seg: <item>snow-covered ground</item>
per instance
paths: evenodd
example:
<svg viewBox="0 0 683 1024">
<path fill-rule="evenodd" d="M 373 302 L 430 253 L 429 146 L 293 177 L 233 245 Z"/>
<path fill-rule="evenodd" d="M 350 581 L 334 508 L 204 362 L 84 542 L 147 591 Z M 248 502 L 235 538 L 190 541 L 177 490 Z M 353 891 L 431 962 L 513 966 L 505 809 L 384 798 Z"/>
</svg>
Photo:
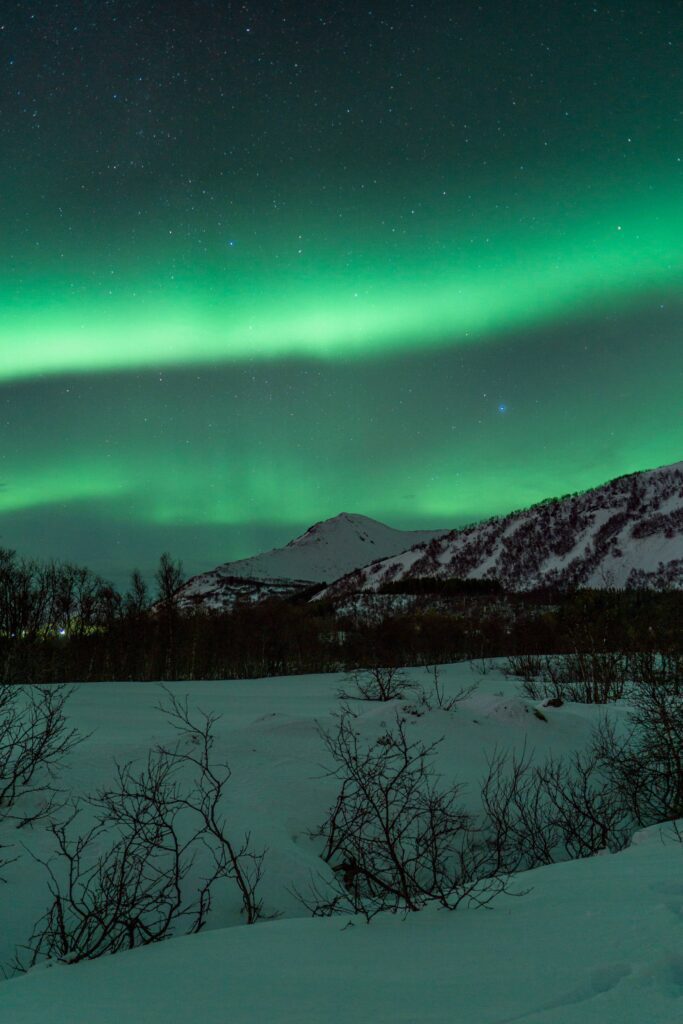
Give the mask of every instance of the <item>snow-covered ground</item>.
<svg viewBox="0 0 683 1024">
<path fill-rule="evenodd" d="M 678 1024 L 683 1006 L 683 847 L 655 829 L 624 853 L 538 869 L 520 876 L 518 885 L 531 890 L 524 896 L 502 896 L 493 909 L 446 912 L 428 908 L 404 920 L 394 916 L 377 917 L 370 925 L 340 919 L 288 920 L 203 933 L 76 966 L 59 966 L 10 981 L 0 987 L 0 1019 L 8 1024 L 158 1024 L 256 1024 L 454 1024 Z"/>
<path fill-rule="evenodd" d="M 316 726 L 331 724 L 342 676 L 314 675 L 264 680 L 171 684 L 174 694 L 189 694 L 191 704 L 224 715 L 216 727 L 215 755 L 229 761 L 233 772 L 225 807 L 232 834 L 250 829 L 255 848 L 267 847 L 263 893 L 265 909 L 282 917 L 250 927 L 241 925 L 238 894 L 227 887 L 217 892 L 206 932 L 83 964 L 38 969 L 0 984 L 0 1024 L 100 1024 L 289 1022 L 430 1022 L 564 1024 L 673 1024 L 683 1018 L 683 848 L 670 827 L 648 830 L 626 851 L 538 869 L 515 877 L 515 887 L 526 895 L 501 895 L 490 909 L 460 909 L 452 914 L 431 906 L 406 918 L 382 914 L 368 925 L 358 918 L 310 919 L 290 890 L 306 886 L 312 872 L 326 871 L 305 833 L 320 822 L 337 789 L 323 771 L 324 749 Z M 411 734 L 427 741 L 443 736 L 436 763 L 445 781 L 458 780 L 466 785 L 465 801 L 476 809 L 478 785 L 494 747 L 563 754 L 584 746 L 601 709 L 573 704 L 543 710 L 546 721 L 533 715 L 534 703 L 520 696 L 518 684 L 495 669 L 481 676 L 466 663 L 442 669 L 446 695 L 476 681 L 479 688 L 452 713 L 437 710 L 410 721 Z M 62 787 L 84 794 L 111 780 L 113 761 L 141 758 L 152 744 L 170 742 L 174 732 L 155 707 L 161 695 L 158 686 L 138 683 L 79 685 L 69 705 L 70 720 L 88 735 L 59 779 Z M 6 964 L 48 902 L 43 869 L 18 845 L 21 858 L 5 870 L 7 884 L 0 889 L 0 961 Z M 363 734 L 374 736 L 393 715 L 393 706 L 363 702 L 357 722 Z M 22 844 L 45 856 L 49 838 L 39 829 L 17 831 L 6 824 L 0 830 L 0 842 Z M 429 685 L 429 673 L 415 668 L 408 676 Z M 612 708 L 610 713 L 623 720 L 624 709 Z"/>
</svg>

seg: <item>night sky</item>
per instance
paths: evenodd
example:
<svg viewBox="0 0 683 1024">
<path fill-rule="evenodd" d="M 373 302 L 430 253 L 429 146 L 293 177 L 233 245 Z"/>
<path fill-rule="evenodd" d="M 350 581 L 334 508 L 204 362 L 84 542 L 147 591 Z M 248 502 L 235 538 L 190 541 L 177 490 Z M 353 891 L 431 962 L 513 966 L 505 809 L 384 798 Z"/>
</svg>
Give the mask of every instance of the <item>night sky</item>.
<svg viewBox="0 0 683 1024">
<path fill-rule="evenodd" d="M 76 559 L 120 583 L 135 564 L 147 574 L 167 547 L 192 572 L 284 542 L 317 520 L 345 511 L 368 514 L 397 527 L 450 527 L 683 457 L 683 209 L 681 123 L 682 10 L 676 2 L 457 1 L 249 2 L 26 1 L 1 3 L 0 21 L 0 543 L 24 554 Z"/>
</svg>

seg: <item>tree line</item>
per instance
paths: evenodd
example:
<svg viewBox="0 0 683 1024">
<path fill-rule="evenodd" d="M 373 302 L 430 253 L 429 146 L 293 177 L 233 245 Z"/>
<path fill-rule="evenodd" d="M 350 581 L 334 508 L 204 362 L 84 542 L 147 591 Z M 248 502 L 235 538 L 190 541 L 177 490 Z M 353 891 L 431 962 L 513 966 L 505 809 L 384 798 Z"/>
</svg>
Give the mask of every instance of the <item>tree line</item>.
<svg viewBox="0 0 683 1024">
<path fill-rule="evenodd" d="M 616 590 L 510 593 L 497 586 L 464 586 L 457 580 L 434 591 L 422 582 L 407 592 L 391 592 L 335 605 L 328 601 L 273 598 L 254 603 L 244 601 L 222 611 L 183 606 L 179 594 L 184 578 L 182 565 L 167 554 L 161 556 L 151 589 L 137 570 L 123 593 L 86 568 L 68 564 L 21 559 L 12 551 L 0 548 L 0 683 L 36 683 L 121 680 L 226 679 L 349 670 L 371 666 L 435 664 L 477 658 L 483 668 L 490 657 L 575 657 L 575 665 L 563 668 L 587 676 L 604 671 L 609 657 L 645 651 L 683 654 L 683 596 L 679 591 Z"/>
</svg>

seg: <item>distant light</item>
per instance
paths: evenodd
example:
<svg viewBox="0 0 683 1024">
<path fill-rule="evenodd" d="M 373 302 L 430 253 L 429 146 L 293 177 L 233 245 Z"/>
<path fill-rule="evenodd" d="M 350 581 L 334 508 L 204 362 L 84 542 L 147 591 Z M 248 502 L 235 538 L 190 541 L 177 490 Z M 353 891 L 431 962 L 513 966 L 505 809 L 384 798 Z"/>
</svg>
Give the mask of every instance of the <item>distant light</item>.
<svg viewBox="0 0 683 1024">
<path fill-rule="evenodd" d="M 508 408 L 506 404 L 502 403 L 498 405 L 498 412 L 502 414 L 506 413 Z"/>
<path fill-rule="evenodd" d="M 60 628 L 59 630 L 59 634 L 60 636 L 64 636 L 66 635 L 66 631 L 64 628 Z"/>
</svg>

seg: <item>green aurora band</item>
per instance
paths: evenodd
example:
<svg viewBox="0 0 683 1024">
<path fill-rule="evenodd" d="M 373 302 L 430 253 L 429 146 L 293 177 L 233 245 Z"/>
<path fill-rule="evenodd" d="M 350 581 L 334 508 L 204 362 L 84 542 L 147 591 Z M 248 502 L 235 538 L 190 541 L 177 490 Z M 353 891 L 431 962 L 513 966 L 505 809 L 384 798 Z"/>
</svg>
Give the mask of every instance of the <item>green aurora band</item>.
<svg viewBox="0 0 683 1024">
<path fill-rule="evenodd" d="M 156 373 L 80 376 L 5 384 L 7 416 L 0 493 L 0 525 L 4 542 L 17 546 L 39 527 L 43 553 L 86 559 L 92 542 L 94 564 L 113 577 L 135 564 L 147 565 L 163 547 L 178 552 L 192 571 L 284 542 L 311 523 L 344 510 L 368 514 L 397 526 L 451 526 L 527 505 L 545 497 L 597 485 L 612 476 L 680 459 L 682 439 L 680 378 L 683 362 L 677 306 L 659 294 L 625 310 L 621 299 L 607 316 L 578 318 L 505 335 L 492 344 L 455 350 L 397 353 L 363 361 L 276 360 Z"/>
<path fill-rule="evenodd" d="M 117 267 L 116 288 L 89 281 L 82 266 L 56 276 L 50 268 L 16 292 L 5 288 L 0 379 L 8 380 L 52 374 L 83 373 L 303 356 L 324 359 L 356 359 L 396 351 L 487 342 L 521 326 L 531 326 L 597 308 L 616 299 L 628 302 L 655 288 L 673 288 L 683 277 L 683 209 L 679 193 L 649 192 L 640 197 L 626 192 L 592 200 L 563 218 L 534 217 L 504 230 L 478 225 L 478 238 L 465 241 L 455 222 L 403 241 L 401 247 L 382 250 L 379 243 L 365 245 L 362 257 L 343 260 L 329 242 L 310 231 L 305 251 L 280 259 L 275 238 L 261 253 L 240 254 L 232 267 L 196 264 L 177 271 L 177 260 L 160 271 L 169 252 L 156 253 L 143 276 Z"/>
</svg>

